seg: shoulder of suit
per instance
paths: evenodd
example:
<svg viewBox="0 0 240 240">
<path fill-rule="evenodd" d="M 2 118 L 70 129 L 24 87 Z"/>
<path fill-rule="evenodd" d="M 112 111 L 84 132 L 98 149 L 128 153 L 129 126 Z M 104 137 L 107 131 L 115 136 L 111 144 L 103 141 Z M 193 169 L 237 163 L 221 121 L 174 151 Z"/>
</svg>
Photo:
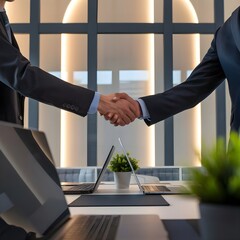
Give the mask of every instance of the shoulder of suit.
<svg viewBox="0 0 240 240">
<path fill-rule="evenodd" d="M 230 18 L 233 18 L 238 16 L 240 11 L 240 6 L 234 10 L 231 15 Z"/>
</svg>

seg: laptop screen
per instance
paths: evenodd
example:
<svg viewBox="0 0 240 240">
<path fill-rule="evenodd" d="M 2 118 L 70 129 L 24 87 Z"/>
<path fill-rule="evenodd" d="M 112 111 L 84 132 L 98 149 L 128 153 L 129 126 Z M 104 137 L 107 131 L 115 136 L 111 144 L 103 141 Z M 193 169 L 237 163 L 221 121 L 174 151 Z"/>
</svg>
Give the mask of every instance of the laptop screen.
<svg viewBox="0 0 240 240">
<path fill-rule="evenodd" d="M 22 227 L 27 231 L 37 232 L 40 235 L 44 234 L 51 229 L 56 220 L 63 220 L 69 217 L 69 212 L 68 208 L 53 161 L 52 157 L 45 134 L 39 131 L 20 128 L 10 125 L 0 124 L 0 161 L 1 165 L 0 170 L 0 195 L 3 199 L 2 203 L 6 205 L 6 209 L 2 208 L 1 217 L 10 224 Z"/>
<path fill-rule="evenodd" d="M 143 191 L 143 189 L 139 180 L 136 174 L 129 158 L 127 154 L 127 152 L 120 137 L 118 139 L 119 142 L 123 152 L 126 157 L 127 160 L 129 164 L 132 171 L 132 173 L 140 190 L 142 193 Z"/>
</svg>

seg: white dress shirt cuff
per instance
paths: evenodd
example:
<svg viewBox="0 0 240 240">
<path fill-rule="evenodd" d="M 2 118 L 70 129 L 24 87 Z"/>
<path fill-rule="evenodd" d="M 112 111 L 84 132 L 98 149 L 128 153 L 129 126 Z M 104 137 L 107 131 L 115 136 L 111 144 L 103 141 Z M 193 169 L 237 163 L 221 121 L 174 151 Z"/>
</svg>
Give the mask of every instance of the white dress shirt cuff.
<svg viewBox="0 0 240 240">
<path fill-rule="evenodd" d="M 100 93 L 96 92 L 95 93 L 95 94 L 91 104 L 88 111 L 88 114 L 94 114 L 98 111 L 97 110 L 99 103 L 100 97 Z"/>
<path fill-rule="evenodd" d="M 148 111 L 147 107 L 145 103 L 142 99 L 137 99 L 137 100 L 140 105 L 142 113 L 142 116 L 138 119 L 148 119 L 150 122 L 150 115 Z"/>
</svg>

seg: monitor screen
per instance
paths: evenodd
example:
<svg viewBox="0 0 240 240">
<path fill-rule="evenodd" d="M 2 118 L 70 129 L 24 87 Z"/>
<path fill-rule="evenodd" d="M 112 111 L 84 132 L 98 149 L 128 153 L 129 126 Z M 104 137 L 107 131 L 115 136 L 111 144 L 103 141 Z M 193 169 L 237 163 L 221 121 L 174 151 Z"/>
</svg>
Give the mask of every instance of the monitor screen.
<svg viewBox="0 0 240 240">
<path fill-rule="evenodd" d="M 3 203 L 8 207 L 2 209 L 1 217 L 10 224 L 22 227 L 27 231 L 35 232 L 41 235 L 52 229 L 53 225 L 64 216 L 69 217 L 69 212 L 65 198 L 61 188 L 57 172 L 55 168 L 50 149 L 45 135 L 43 132 L 10 126 L 0 124 L 0 196 L 4 199 Z"/>
</svg>

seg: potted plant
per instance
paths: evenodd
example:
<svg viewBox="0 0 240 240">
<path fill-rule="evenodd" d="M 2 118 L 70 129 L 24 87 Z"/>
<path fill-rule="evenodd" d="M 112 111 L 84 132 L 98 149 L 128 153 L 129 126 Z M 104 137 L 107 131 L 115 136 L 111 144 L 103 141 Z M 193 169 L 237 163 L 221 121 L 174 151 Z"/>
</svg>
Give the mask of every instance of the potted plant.
<svg viewBox="0 0 240 240">
<path fill-rule="evenodd" d="M 131 177 L 131 173 L 132 171 L 130 166 L 125 155 L 123 154 L 116 153 L 112 158 L 112 159 L 109 164 L 108 169 L 114 173 L 114 178 L 116 185 L 116 187 L 120 189 L 124 189 L 129 188 L 130 181 Z M 138 168 L 139 170 L 138 162 L 139 161 L 132 157 L 131 158 L 129 153 L 127 153 L 129 159 L 133 167 L 133 168 L 135 172 Z"/>
<path fill-rule="evenodd" d="M 231 132 L 227 148 L 224 139 L 219 138 L 213 148 L 208 149 L 204 148 L 202 152 L 201 160 L 202 166 L 201 168 L 196 168 L 191 171 L 192 175 L 192 178 L 189 186 L 191 193 L 198 197 L 199 201 L 200 219 L 200 227 L 202 239 L 208 240 L 232 239 L 230 240 L 240 239 L 240 139 L 237 133 Z"/>
</svg>

